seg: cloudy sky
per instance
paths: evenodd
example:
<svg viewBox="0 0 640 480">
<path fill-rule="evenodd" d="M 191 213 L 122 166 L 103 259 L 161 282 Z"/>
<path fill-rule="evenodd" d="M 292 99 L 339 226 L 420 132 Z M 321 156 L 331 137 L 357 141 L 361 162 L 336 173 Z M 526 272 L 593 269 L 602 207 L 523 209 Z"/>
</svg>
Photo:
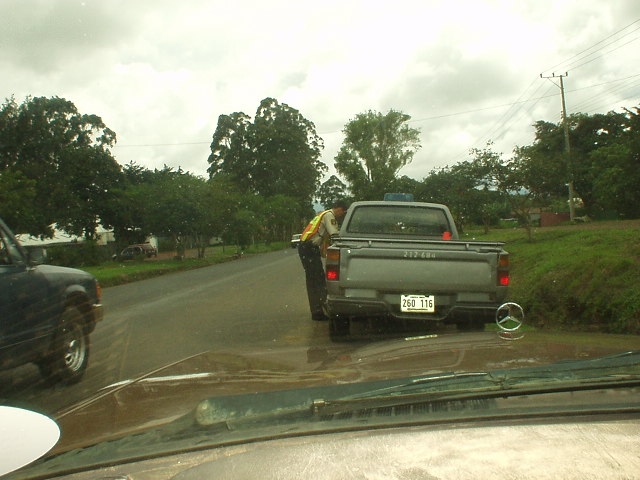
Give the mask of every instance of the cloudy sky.
<svg viewBox="0 0 640 480">
<path fill-rule="evenodd" d="M 253 116 L 261 100 L 270 96 L 297 109 L 313 123 L 326 144 L 322 160 L 332 169 L 344 125 L 358 113 L 394 109 L 411 115 L 411 125 L 422 132 L 422 149 L 401 173 L 420 180 L 433 169 L 467 160 L 469 149 L 494 141 L 495 149 L 508 155 L 515 146 L 533 143 L 533 121 L 561 121 L 559 79 L 540 78 L 569 73 L 565 80 L 567 112 L 597 113 L 640 105 L 640 0 L 527 0 L 511 1 L 403 0 L 385 1 L 225 0 L 0 0 L 0 90 L 3 100 L 12 96 L 20 103 L 28 96 L 61 96 L 73 102 L 81 113 L 98 114 L 117 135 L 118 143 L 112 152 L 122 165 L 132 161 L 150 168 L 167 165 L 205 176 L 210 143 L 219 115 L 240 111 Z"/>
</svg>

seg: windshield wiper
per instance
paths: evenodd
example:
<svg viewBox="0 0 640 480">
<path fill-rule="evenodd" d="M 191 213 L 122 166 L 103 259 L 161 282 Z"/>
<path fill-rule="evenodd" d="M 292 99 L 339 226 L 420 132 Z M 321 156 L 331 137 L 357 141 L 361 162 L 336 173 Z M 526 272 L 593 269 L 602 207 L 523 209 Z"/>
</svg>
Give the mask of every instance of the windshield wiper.
<svg viewBox="0 0 640 480">
<path fill-rule="evenodd" d="M 313 403 L 313 412 L 318 415 L 334 414 L 346 409 L 352 410 L 362 408 L 393 406 L 420 401 L 422 402 L 500 398 L 516 396 L 622 387 L 640 387 L 640 350 L 593 359 L 565 361 L 546 366 L 478 372 L 449 373 L 411 379 L 405 383 L 387 386 L 333 399 L 316 399 Z"/>
</svg>

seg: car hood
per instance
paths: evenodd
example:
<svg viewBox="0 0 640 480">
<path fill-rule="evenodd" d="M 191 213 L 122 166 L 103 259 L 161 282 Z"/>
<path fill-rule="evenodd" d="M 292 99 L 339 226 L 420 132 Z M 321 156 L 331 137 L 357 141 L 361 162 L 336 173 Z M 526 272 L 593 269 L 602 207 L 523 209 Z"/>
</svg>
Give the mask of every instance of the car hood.
<svg viewBox="0 0 640 480">
<path fill-rule="evenodd" d="M 495 332 L 419 336 L 364 344 L 335 344 L 331 347 L 306 348 L 298 347 L 259 350 L 241 354 L 230 352 L 204 352 L 166 366 L 134 379 L 129 379 L 104 387 L 91 398 L 57 413 L 54 417 L 61 429 L 61 439 L 50 453 L 58 453 L 138 432 L 165 424 L 194 411 L 204 399 L 246 394 L 257 395 L 294 389 L 317 389 L 416 376 L 436 375 L 445 372 L 482 372 L 500 369 L 518 369 L 574 359 L 596 358 L 623 351 L 638 349 L 638 342 L 625 336 L 530 333 L 515 339 L 510 334 L 507 338 Z"/>
</svg>

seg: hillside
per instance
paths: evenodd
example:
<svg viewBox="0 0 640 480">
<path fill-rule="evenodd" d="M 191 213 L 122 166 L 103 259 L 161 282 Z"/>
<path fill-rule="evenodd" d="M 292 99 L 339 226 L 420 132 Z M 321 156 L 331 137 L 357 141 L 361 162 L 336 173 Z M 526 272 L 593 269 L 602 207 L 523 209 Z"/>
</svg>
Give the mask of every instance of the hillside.
<svg viewBox="0 0 640 480">
<path fill-rule="evenodd" d="M 505 248 L 510 254 L 512 276 L 509 299 L 524 307 L 528 324 L 543 328 L 559 328 L 586 331 L 599 331 L 613 333 L 631 333 L 640 334 L 640 220 L 626 221 L 592 222 L 588 224 L 540 228 L 535 229 L 532 242 L 527 241 L 524 229 L 494 230 L 485 235 L 478 232 L 467 232 L 463 238 L 483 240 L 501 240 L 506 242 Z"/>
</svg>

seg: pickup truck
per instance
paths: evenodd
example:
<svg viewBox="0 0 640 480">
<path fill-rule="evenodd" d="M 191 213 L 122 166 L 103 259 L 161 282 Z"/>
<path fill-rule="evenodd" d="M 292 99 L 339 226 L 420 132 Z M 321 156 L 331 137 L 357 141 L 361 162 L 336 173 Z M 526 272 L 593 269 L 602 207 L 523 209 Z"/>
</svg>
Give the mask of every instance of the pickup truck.
<svg viewBox="0 0 640 480">
<path fill-rule="evenodd" d="M 103 318 L 103 307 L 101 303 L 101 289 L 96 279 L 88 273 L 74 269 L 41 264 L 35 252 L 28 253 L 19 242 L 4 222 L 0 219 L 0 370 L 6 370 L 34 362 L 48 383 L 72 384 L 80 380 L 88 365 L 90 348 L 89 335 Z M 39 257 L 43 257 L 41 249 Z"/>
<path fill-rule="evenodd" d="M 352 320 L 383 316 L 399 322 L 421 321 L 457 324 L 459 329 L 483 329 L 485 323 L 495 321 L 496 310 L 505 302 L 509 280 L 509 255 L 503 248 L 504 243 L 460 240 L 451 214 L 446 205 L 408 201 L 361 201 L 351 205 L 342 223 L 339 235 L 327 249 L 325 265 L 327 290 L 327 308 L 329 315 L 331 335 L 348 335 Z"/>
</svg>

